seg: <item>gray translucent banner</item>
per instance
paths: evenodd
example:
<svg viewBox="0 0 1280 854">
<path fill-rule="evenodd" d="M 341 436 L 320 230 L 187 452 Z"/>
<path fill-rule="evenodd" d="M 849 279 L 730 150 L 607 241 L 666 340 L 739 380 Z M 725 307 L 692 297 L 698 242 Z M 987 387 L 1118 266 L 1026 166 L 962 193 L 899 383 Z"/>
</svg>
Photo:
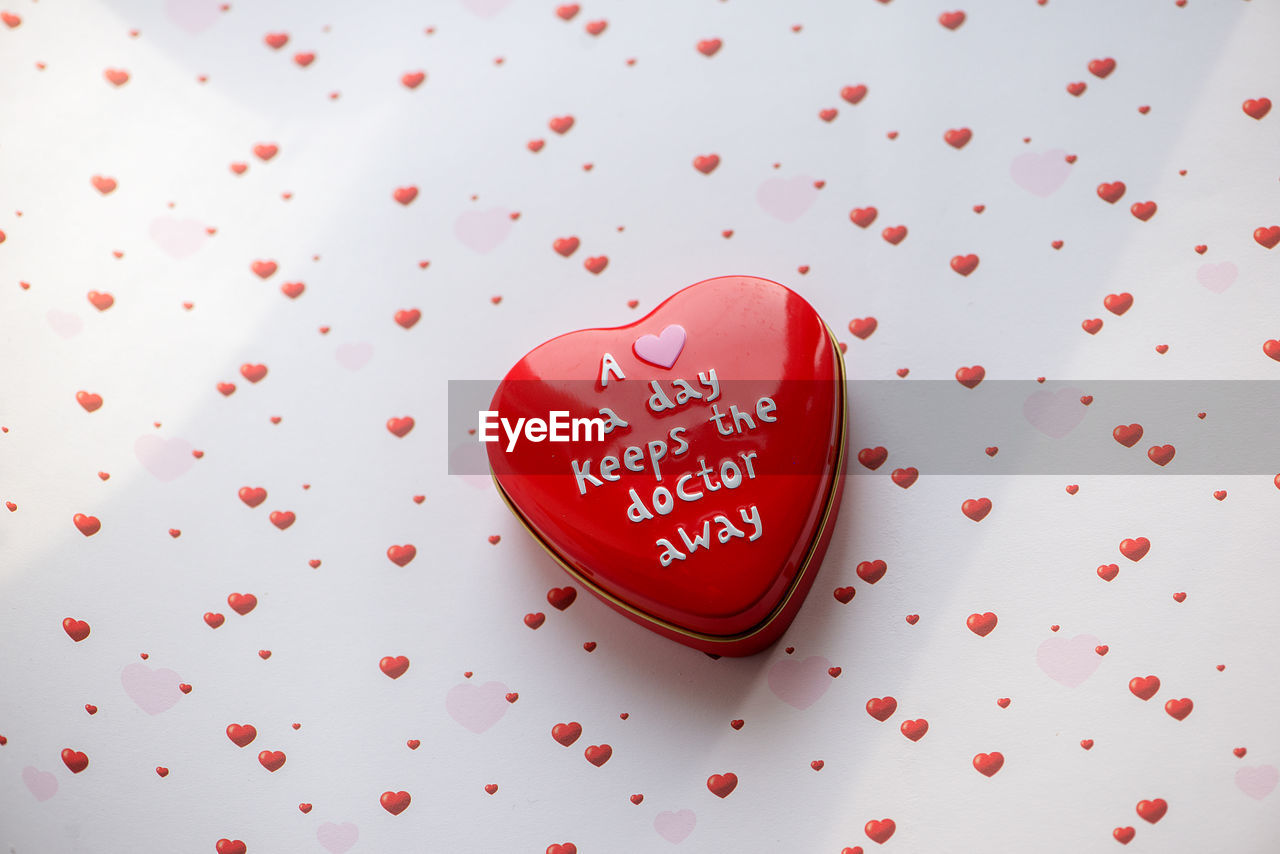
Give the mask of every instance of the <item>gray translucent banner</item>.
<svg viewBox="0 0 1280 854">
<path fill-rule="evenodd" d="M 971 389 L 954 380 L 873 380 L 846 383 L 849 412 L 849 474 L 887 474 L 915 467 L 921 474 L 1144 475 L 1276 475 L 1280 470 L 1280 381 L 1085 381 L 983 380 Z M 499 381 L 450 381 L 448 393 L 448 473 L 458 475 L 489 475 L 488 446 L 477 439 L 480 413 L 488 410 Z M 803 381 L 722 381 L 720 392 L 723 401 L 756 401 L 763 390 L 786 388 L 787 395 L 823 393 L 823 385 L 797 390 Z M 588 454 L 624 437 L 626 445 L 664 436 L 666 428 L 643 413 L 625 432 L 608 437 L 605 443 L 561 446 Z M 593 399 L 594 382 L 573 380 L 553 383 L 570 398 Z M 562 459 L 528 474 L 566 474 Z M 570 417 L 596 417 L 597 411 L 580 411 Z"/>
</svg>

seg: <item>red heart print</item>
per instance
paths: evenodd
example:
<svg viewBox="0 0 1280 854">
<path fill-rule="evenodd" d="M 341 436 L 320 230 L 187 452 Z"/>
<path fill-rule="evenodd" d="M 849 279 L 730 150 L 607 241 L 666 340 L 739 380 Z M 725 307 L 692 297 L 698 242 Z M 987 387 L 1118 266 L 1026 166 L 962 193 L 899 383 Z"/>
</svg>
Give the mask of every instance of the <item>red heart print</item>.
<svg viewBox="0 0 1280 854">
<path fill-rule="evenodd" d="M 404 812 L 410 804 L 411 798 L 409 793 L 405 791 L 394 792 L 392 791 L 385 791 L 380 798 L 380 804 L 386 811 L 393 815 L 398 815 Z"/>
<path fill-rule="evenodd" d="M 387 549 L 387 557 L 398 566 L 403 567 L 413 560 L 416 555 L 416 547 L 410 543 L 403 545 L 393 545 Z"/>
<path fill-rule="evenodd" d="M 1133 204 L 1130 209 L 1133 216 L 1144 222 L 1150 220 L 1157 210 L 1156 202 L 1148 201 Z"/>
<path fill-rule="evenodd" d="M 1094 739 L 1082 739 L 1080 742 L 1080 746 L 1085 750 L 1090 750 L 1094 745 Z"/>
<path fill-rule="evenodd" d="M 721 799 L 725 798 L 734 791 L 738 784 L 738 777 L 733 772 L 727 772 L 723 775 L 717 774 L 713 774 L 707 779 L 706 784 L 709 791 Z"/>
<path fill-rule="evenodd" d="M 163 766 L 158 766 L 155 769 L 157 775 L 163 778 L 167 777 L 170 773 L 168 768 Z"/>
<path fill-rule="evenodd" d="M 609 744 L 590 745 L 584 750 L 584 755 L 588 762 L 597 767 L 601 767 L 611 758 L 613 751 Z"/>
<path fill-rule="evenodd" d="M 730 726 L 735 730 L 741 730 L 744 725 L 745 721 L 741 719 L 737 719 L 730 721 Z"/>
<path fill-rule="evenodd" d="M 1126 188 L 1125 184 L 1121 181 L 1117 181 L 1112 183 L 1102 183 L 1097 188 L 1097 193 L 1100 198 L 1109 203 L 1114 204 L 1124 195 Z"/>
<path fill-rule="evenodd" d="M 417 750 L 420 746 L 421 742 L 417 739 L 410 739 L 406 741 L 406 745 L 409 749 L 413 750 Z"/>
<path fill-rule="evenodd" d="M 998 620 L 997 615 L 991 612 L 973 613 L 967 618 L 966 623 L 969 630 L 981 637 L 988 636 L 996 626 Z"/>
<path fill-rule="evenodd" d="M 392 679 L 397 679 L 405 673 L 410 665 L 409 659 L 405 656 L 386 656 L 380 659 L 379 666 L 380 670 L 387 676 Z"/>
<path fill-rule="evenodd" d="M 1158 692 L 1160 685 L 1160 680 L 1155 675 L 1149 675 L 1146 677 L 1135 677 L 1130 680 L 1129 685 L 1129 690 L 1136 696 L 1145 701 L 1150 699 Z"/>
<path fill-rule="evenodd" d="M 580 5 L 575 3 L 558 6 L 556 9 L 556 15 L 567 22 L 577 15 L 580 10 Z"/>
<path fill-rule="evenodd" d="M 1270 99 L 1263 97 L 1262 98 L 1245 100 L 1242 105 L 1243 111 L 1251 117 L 1260 120 L 1270 111 L 1272 105 Z"/>
<path fill-rule="evenodd" d="M 1099 645 L 1095 647 L 1095 653 L 1100 656 L 1105 656 L 1109 651 L 1109 645 Z"/>
<path fill-rule="evenodd" d="M 553 739 L 563 746 L 568 747 L 578 740 L 582 733 L 582 726 L 577 721 L 566 723 L 559 723 L 553 726 L 551 732 Z"/>
<path fill-rule="evenodd" d="M 965 387 L 972 389 L 979 385 L 985 377 L 985 369 L 979 365 L 968 367 L 962 367 L 956 370 L 955 376 L 958 382 Z"/>
<path fill-rule="evenodd" d="M 1127 425 L 1119 425 L 1113 429 L 1113 437 L 1117 442 L 1126 447 L 1133 447 L 1142 437 L 1144 431 L 1140 424 L 1135 423 Z"/>
<path fill-rule="evenodd" d="M 300 803 L 298 806 L 299 810 L 304 814 L 308 814 L 312 811 L 313 805 L 309 803 Z"/>
<path fill-rule="evenodd" d="M 910 614 L 905 617 L 906 622 L 910 625 L 914 625 L 918 622 L 919 618 L 919 614 Z"/>
<path fill-rule="evenodd" d="M 296 520 L 296 514 L 291 511 L 272 511 L 269 515 L 270 522 L 280 530 L 284 530 L 291 526 Z"/>
<path fill-rule="evenodd" d="M 535 139 L 526 143 L 526 147 L 533 153 L 538 153 L 545 145 L 545 141 L 541 139 Z"/>
<path fill-rule="evenodd" d="M 249 507 L 254 508 L 262 504 L 267 499 L 267 491 L 261 487 L 251 487 L 245 486 L 238 491 L 238 495 L 241 501 Z"/>
<path fill-rule="evenodd" d="M 865 229 L 871 225 L 876 219 L 878 212 L 875 207 L 868 206 L 864 208 L 856 208 L 851 211 L 849 216 L 851 221 L 858 226 Z"/>
<path fill-rule="evenodd" d="M 218 840 L 216 844 L 216 854 L 246 854 L 247 850 L 246 844 L 240 840 L 232 840 L 224 838 Z"/>
<path fill-rule="evenodd" d="M 419 190 L 416 186 L 410 185 L 396 188 L 393 192 L 393 199 L 402 205 L 408 205 L 417 198 Z"/>
<path fill-rule="evenodd" d="M 280 289 L 283 294 L 292 299 L 299 297 L 305 291 L 305 284 L 302 282 L 288 282 L 282 284 Z"/>
<path fill-rule="evenodd" d="M 314 62 L 316 55 L 314 52 L 301 52 L 294 55 L 294 62 L 301 67 L 305 68 Z"/>
<path fill-rule="evenodd" d="M 1078 484 L 1070 484 L 1065 487 L 1065 490 L 1068 494 L 1073 495 L 1077 494 L 1079 488 Z"/>
<path fill-rule="evenodd" d="M 285 754 L 280 751 L 270 751 L 264 750 L 259 753 L 258 760 L 262 766 L 270 772 L 274 772 L 284 765 L 286 758 Z"/>
<path fill-rule="evenodd" d="M 507 503 L 579 584 L 625 615 L 667 637 L 708 652 L 739 655 L 757 651 L 779 635 L 807 593 L 830 530 L 823 522 L 823 505 L 833 505 L 833 472 L 843 465 L 841 365 L 831 332 L 806 302 L 779 284 L 752 277 L 721 277 L 689 286 L 628 326 L 569 332 L 529 352 L 508 374 L 488 408 L 512 422 L 520 415 L 545 415 L 562 396 L 560 382 L 576 381 L 572 405 L 594 415 L 607 409 L 630 423 L 624 435 L 569 447 L 549 461 L 544 445 L 489 443 L 488 458 Z M 772 413 L 797 411 L 806 410 L 805 440 L 772 452 L 773 440 L 798 436 L 803 425 Z M 759 468 L 779 464 L 784 453 L 793 455 L 785 490 Z M 789 381 L 768 385 L 775 398 L 740 390 L 769 376 Z M 582 538 L 584 519 L 593 519 L 602 536 Z M 728 499 L 721 489 L 735 491 L 728 510 L 717 510 Z M 726 436 L 736 436 L 732 451 L 722 452 Z M 528 477 L 562 471 L 565 477 Z"/>
<path fill-rule="evenodd" d="M 257 730 L 253 725 L 249 724 L 242 725 L 236 724 L 229 724 L 226 729 L 226 733 L 228 737 L 233 743 L 242 748 L 253 742 L 257 735 Z"/>
<path fill-rule="evenodd" d="M 1095 318 L 1093 319 L 1086 319 L 1081 325 L 1083 330 L 1090 334 L 1096 334 L 1103 327 L 1103 321 L 1099 318 Z"/>
<path fill-rule="evenodd" d="M 1264 353 L 1269 357 L 1280 362 L 1280 340 L 1274 339 L 1270 339 L 1264 343 L 1263 348 Z"/>
<path fill-rule="evenodd" d="M 278 32 L 267 34 L 264 38 L 265 43 L 272 48 L 277 50 L 281 48 L 288 42 L 289 38 L 288 33 Z"/>
<path fill-rule="evenodd" d="M 207 612 L 203 615 L 203 619 L 210 628 L 215 629 L 219 628 L 225 621 L 225 615 L 213 612 Z"/>
<path fill-rule="evenodd" d="M 711 154 L 709 155 L 701 155 L 694 158 L 693 163 L 695 169 L 704 174 L 709 174 L 717 168 L 720 163 L 720 158 L 718 154 Z"/>
<path fill-rule="evenodd" d="M 908 467 L 896 469 L 891 473 L 891 478 L 895 484 L 904 489 L 908 488 L 915 483 L 918 478 L 919 472 L 915 467 Z"/>
<path fill-rule="evenodd" d="M 1116 68 L 1116 61 L 1110 57 L 1105 59 L 1094 59 L 1088 63 L 1088 70 L 1098 78 L 1105 78 Z"/>
<path fill-rule="evenodd" d="M 406 88 L 415 89 L 424 81 L 426 76 L 424 72 L 420 71 L 408 72 L 402 75 L 401 82 Z"/>
<path fill-rule="evenodd" d="M 972 132 L 969 128 L 949 129 L 944 135 L 944 139 L 947 144 L 957 149 L 963 148 L 972 138 Z"/>
<path fill-rule="evenodd" d="M 926 719 L 919 719 L 915 720 L 906 720 L 900 726 L 900 731 L 905 737 L 914 742 L 919 740 L 928 732 L 928 723 Z"/>
<path fill-rule="evenodd" d="M 115 300 L 112 294 L 109 293 L 92 290 L 88 292 L 87 297 L 91 304 L 100 311 L 105 311 L 113 305 Z"/>
<path fill-rule="evenodd" d="M 101 407 L 103 403 L 103 398 L 97 394 L 79 390 L 76 394 L 76 399 L 80 406 L 87 412 L 92 413 Z"/>
<path fill-rule="evenodd" d="M 972 761 L 973 766 L 977 771 L 985 776 L 991 777 L 1001 769 L 1004 763 L 1004 756 L 999 752 L 993 752 L 989 753 L 980 753 L 975 755 Z"/>
<path fill-rule="evenodd" d="M 558 610 L 563 611 L 569 607 L 576 599 L 577 595 L 577 589 L 571 586 L 567 586 L 560 588 L 553 588 L 547 592 L 547 602 Z"/>
<path fill-rule="evenodd" d="M 1123 314 L 1133 305 L 1133 296 L 1129 293 L 1125 292 L 1120 294 L 1110 294 L 1104 298 L 1104 307 L 1109 311 L 1118 316 Z"/>
<path fill-rule="evenodd" d="M 279 151 L 279 147 L 275 144 L 258 144 L 253 147 L 253 152 L 258 158 L 264 162 L 270 161 Z"/>
<path fill-rule="evenodd" d="M 1177 720 L 1182 721 L 1192 712 L 1194 703 L 1188 698 L 1183 698 L 1179 699 L 1171 699 L 1167 701 L 1164 707 L 1167 714 Z"/>
<path fill-rule="evenodd" d="M 966 277 L 976 269 L 979 263 L 979 256 L 972 254 L 962 256 L 958 255 L 953 257 L 950 262 L 951 268 L 957 273 Z"/>
<path fill-rule="evenodd" d="M 85 753 L 68 748 L 64 748 L 61 752 L 62 761 L 71 772 L 77 774 L 83 771 L 88 765 L 88 758 Z"/>
<path fill-rule="evenodd" d="M 901 224 L 897 226 L 888 227 L 883 230 L 881 234 L 883 239 L 893 245 L 897 245 L 901 243 L 907 235 L 907 228 Z"/>
<path fill-rule="evenodd" d="M 866 95 L 868 91 L 868 87 L 862 84 L 846 86 L 841 89 L 840 96 L 850 104 L 857 105 Z"/>
<path fill-rule="evenodd" d="M 569 257 L 579 248 L 580 244 L 579 238 L 575 236 L 557 238 L 553 243 L 553 249 L 563 257 Z"/>
<path fill-rule="evenodd" d="M 1233 754 L 1238 758 L 1243 758 L 1246 754 L 1248 750 L 1244 747 L 1238 747 L 1233 749 Z"/>
<path fill-rule="evenodd" d="M 992 508 L 992 502 L 986 497 L 975 499 L 968 499 L 962 503 L 962 513 L 976 523 L 982 521 L 990 512 Z"/>
<path fill-rule="evenodd" d="M 1136 807 L 1136 811 L 1141 818 L 1146 821 L 1153 824 L 1157 822 L 1166 814 L 1168 806 L 1165 800 L 1160 798 L 1139 801 Z"/>
<path fill-rule="evenodd" d="M 855 588 L 850 586 L 836 588 L 833 595 L 835 599 L 843 604 L 847 604 L 853 599 L 856 592 Z"/>
<path fill-rule="evenodd" d="M 1130 825 L 1125 827 L 1116 827 L 1113 831 L 1113 837 L 1122 844 L 1128 844 L 1135 837 L 1135 829 Z"/>
<path fill-rule="evenodd" d="M 527 627 L 533 630 L 537 630 L 545 621 L 545 614 L 541 612 L 533 612 L 525 615 L 523 621 Z"/>
<path fill-rule="evenodd" d="M 232 383 L 222 382 L 218 382 L 217 387 L 218 391 L 225 396 L 228 396 L 236 390 L 236 386 Z"/>
<path fill-rule="evenodd" d="M 722 40 L 717 38 L 698 41 L 696 47 L 698 52 L 707 57 L 713 56 L 719 51 L 722 46 Z"/>
<path fill-rule="evenodd" d="M 252 594 L 247 594 L 233 593 L 228 596 L 228 606 L 241 615 L 246 615 L 252 611 L 257 606 L 258 602 L 257 598 Z"/>
<path fill-rule="evenodd" d="M 865 834 L 873 841 L 879 844 L 883 844 L 891 838 L 896 830 L 896 823 L 891 819 L 886 818 L 881 820 L 872 820 L 867 822 L 864 827 Z"/>
<path fill-rule="evenodd" d="M 549 128 L 554 132 L 562 135 L 566 133 L 573 127 L 575 120 L 573 116 L 569 115 L 554 117 L 548 122 Z"/>
<path fill-rule="evenodd" d="M 950 30 L 955 30 L 964 23 L 966 16 L 964 12 L 959 10 L 950 12 L 944 12 L 939 15 L 938 21 L 944 27 Z"/>
<path fill-rule="evenodd" d="M 865 318 L 856 318 L 849 323 L 849 329 L 852 334 L 859 339 L 866 340 L 876 329 L 878 325 L 876 318 L 872 317 Z"/>
<path fill-rule="evenodd" d="M 1176 452 L 1174 446 L 1170 444 L 1160 446 L 1152 446 L 1148 451 L 1148 456 L 1152 462 L 1163 467 L 1172 460 Z"/>
<path fill-rule="evenodd" d="M 1110 564 L 1106 565 L 1100 565 L 1097 569 L 1097 575 L 1105 581 L 1109 582 L 1115 579 L 1118 575 L 1119 567 L 1115 564 Z"/>
<path fill-rule="evenodd" d="M 887 696 L 882 698 L 871 698 L 866 704 L 866 710 L 868 714 L 877 720 L 883 722 L 893 715 L 897 708 L 897 702 L 895 698 L 891 696 Z"/>
<path fill-rule="evenodd" d="M 100 194 L 107 195 L 114 191 L 118 186 L 117 181 L 113 178 L 96 175 L 91 178 L 91 183 Z"/>
<path fill-rule="evenodd" d="M 89 636 L 90 632 L 90 626 L 87 622 L 70 617 L 63 619 L 62 625 L 65 632 L 74 642 L 80 642 Z"/>
<path fill-rule="evenodd" d="M 1125 539 L 1118 545 L 1122 555 L 1132 561 L 1136 562 L 1140 560 L 1149 552 L 1151 545 L 1150 541 L 1145 537 L 1141 537 L 1134 539 Z"/>
<path fill-rule="evenodd" d="M 100 531 L 101 527 L 101 523 L 98 517 L 94 516 L 76 513 L 73 517 L 73 524 L 84 536 L 88 537 L 93 535 Z"/>
<path fill-rule="evenodd" d="M 999 707 L 1003 709 L 1008 707 L 1011 701 L 1010 698 L 999 698 L 996 702 Z M 1057 631 L 1056 627 L 1052 630 Z"/>
<path fill-rule="evenodd" d="M 549 845 L 546 849 L 545 854 L 578 854 L 578 850 L 575 844 L 569 842 L 561 844 L 555 844 Z"/>
<path fill-rule="evenodd" d="M 1066 88 L 1066 89 L 1070 95 L 1077 97 L 1081 96 L 1087 89 L 1087 84 L 1082 81 L 1076 81 L 1078 82 L 1069 83 Z"/>
<path fill-rule="evenodd" d="M 0 18 L 11 30 L 17 27 L 21 24 L 22 20 L 19 15 L 6 11 L 0 13 Z M 43 67 L 43 63 L 37 63 L 38 67 Z"/>
<path fill-rule="evenodd" d="M 593 36 L 598 36 L 604 31 L 607 25 L 607 21 L 602 19 L 594 21 L 588 22 L 585 27 L 586 32 Z"/>
<path fill-rule="evenodd" d="M 240 368 L 240 372 L 245 379 L 252 383 L 256 383 L 262 380 L 267 374 L 268 370 L 266 366 L 261 364 L 244 363 Z"/>
<path fill-rule="evenodd" d="M 263 279 L 268 278 L 278 270 L 278 266 L 276 262 L 271 260 L 261 261 L 263 260 L 255 260 L 251 265 L 251 271 L 256 275 Z"/>
<path fill-rule="evenodd" d="M 1224 490 L 1218 490 L 1213 492 L 1213 495 L 1216 500 L 1220 501 L 1224 500 L 1227 496 L 1227 492 Z"/>
<path fill-rule="evenodd" d="M 876 470 L 884 463 L 887 458 L 888 454 L 887 450 L 882 446 L 878 446 L 874 448 L 865 448 L 860 451 L 857 456 L 859 463 L 870 470 Z"/>
<path fill-rule="evenodd" d="M 826 108 L 819 111 L 819 118 L 826 122 L 832 122 L 838 115 L 838 110 L 834 108 Z"/>
<path fill-rule="evenodd" d="M 386 428 L 395 436 L 402 438 L 408 434 L 413 429 L 415 422 L 412 417 L 407 416 L 403 417 L 393 417 L 386 422 Z"/>
<path fill-rule="evenodd" d="M 590 272 L 597 275 L 605 269 L 609 260 L 607 256 L 588 257 L 584 262 L 584 267 Z"/>
<path fill-rule="evenodd" d="M 1273 225 L 1269 227 L 1260 227 L 1255 230 L 1253 235 L 1256 242 L 1265 248 L 1271 249 L 1280 243 L 1280 226 Z"/>
<path fill-rule="evenodd" d="M 395 313 L 394 319 L 397 324 L 406 329 L 412 328 L 421 318 L 421 310 L 416 309 L 400 310 Z"/>
<path fill-rule="evenodd" d="M 885 575 L 887 568 L 885 561 L 881 560 L 876 560 L 872 561 L 864 561 L 858 564 L 856 568 L 856 575 L 868 584 L 874 584 Z"/>
<path fill-rule="evenodd" d="M 186 694 L 190 694 L 192 690 L 192 686 L 188 683 L 179 683 L 179 689 L 182 693 Z"/>
</svg>

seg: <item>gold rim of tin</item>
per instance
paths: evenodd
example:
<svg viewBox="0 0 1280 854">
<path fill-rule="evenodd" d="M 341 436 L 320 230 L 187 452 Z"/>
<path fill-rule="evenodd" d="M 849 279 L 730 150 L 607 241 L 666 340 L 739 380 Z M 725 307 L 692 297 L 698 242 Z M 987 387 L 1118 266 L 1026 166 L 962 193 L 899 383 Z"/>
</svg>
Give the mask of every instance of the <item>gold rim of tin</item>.
<svg viewBox="0 0 1280 854">
<path fill-rule="evenodd" d="M 491 477 L 498 492 L 511 512 L 542 548 L 567 572 L 579 583 L 610 603 L 647 622 L 677 634 L 707 642 L 728 644 L 748 639 L 766 629 L 785 609 L 805 575 L 809 572 L 813 556 L 829 522 L 832 509 L 836 502 L 837 490 L 842 489 L 848 428 L 848 406 L 844 357 L 830 327 L 824 323 L 838 364 L 839 393 L 841 400 L 840 435 L 837 450 L 837 467 L 832 479 L 820 522 L 812 538 L 805 556 L 786 593 L 768 616 L 753 628 L 734 635 L 714 635 L 696 631 L 670 622 L 632 605 L 583 575 L 550 546 L 539 532 L 533 528 L 514 504 L 491 469 Z"/>
</svg>

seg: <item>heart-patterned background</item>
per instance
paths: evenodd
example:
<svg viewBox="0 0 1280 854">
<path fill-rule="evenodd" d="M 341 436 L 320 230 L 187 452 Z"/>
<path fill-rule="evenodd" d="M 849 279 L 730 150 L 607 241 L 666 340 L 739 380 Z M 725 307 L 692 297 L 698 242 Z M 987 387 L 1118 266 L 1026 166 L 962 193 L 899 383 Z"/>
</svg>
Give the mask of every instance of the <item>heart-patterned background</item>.
<svg viewBox="0 0 1280 854">
<path fill-rule="evenodd" d="M 1178 445 L 1214 437 L 1214 413 L 1188 399 L 1180 418 L 1137 411 L 1103 423 L 1093 410 L 1073 429 L 1124 439 L 1152 460 L 1149 475 L 919 475 L 894 433 L 855 436 L 842 516 L 814 591 L 781 643 L 754 658 L 715 660 L 644 631 L 578 590 L 524 532 L 483 477 L 446 475 L 449 459 L 477 449 L 445 428 L 447 380 L 499 378 L 530 347 L 570 329 L 628 323 L 688 283 L 735 272 L 772 278 L 800 291 L 839 333 L 851 379 L 985 381 L 1280 379 L 1280 94 L 1280 8 L 1263 0 L 986 0 L 957 7 L 927 0 L 813 2 L 444 0 L 421 4 L 188 0 L 9 0 L 0 17 L 0 502 L 0 851 L 30 852 L 791 851 L 1274 851 L 1280 836 L 1274 647 L 1280 468 L 1247 475 L 1179 475 Z"/>
</svg>

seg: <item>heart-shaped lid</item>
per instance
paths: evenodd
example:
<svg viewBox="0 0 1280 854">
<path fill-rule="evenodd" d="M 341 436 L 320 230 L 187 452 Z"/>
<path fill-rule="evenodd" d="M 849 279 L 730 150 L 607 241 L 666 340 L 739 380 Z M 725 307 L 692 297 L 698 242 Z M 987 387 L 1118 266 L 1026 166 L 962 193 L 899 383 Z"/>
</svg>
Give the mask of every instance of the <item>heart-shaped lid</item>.
<svg viewBox="0 0 1280 854">
<path fill-rule="evenodd" d="M 511 508 L 556 559 L 588 589 L 628 616 L 672 638 L 707 651 L 745 654 L 774 640 L 794 615 L 817 570 L 838 505 L 846 443 L 846 408 L 842 357 L 828 328 L 806 300 L 777 282 L 734 275 L 702 281 L 677 292 L 642 319 L 622 327 L 573 331 L 534 348 L 510 370 L 491 402 L 488 454 L 495 481 Z"/>
</svg>

